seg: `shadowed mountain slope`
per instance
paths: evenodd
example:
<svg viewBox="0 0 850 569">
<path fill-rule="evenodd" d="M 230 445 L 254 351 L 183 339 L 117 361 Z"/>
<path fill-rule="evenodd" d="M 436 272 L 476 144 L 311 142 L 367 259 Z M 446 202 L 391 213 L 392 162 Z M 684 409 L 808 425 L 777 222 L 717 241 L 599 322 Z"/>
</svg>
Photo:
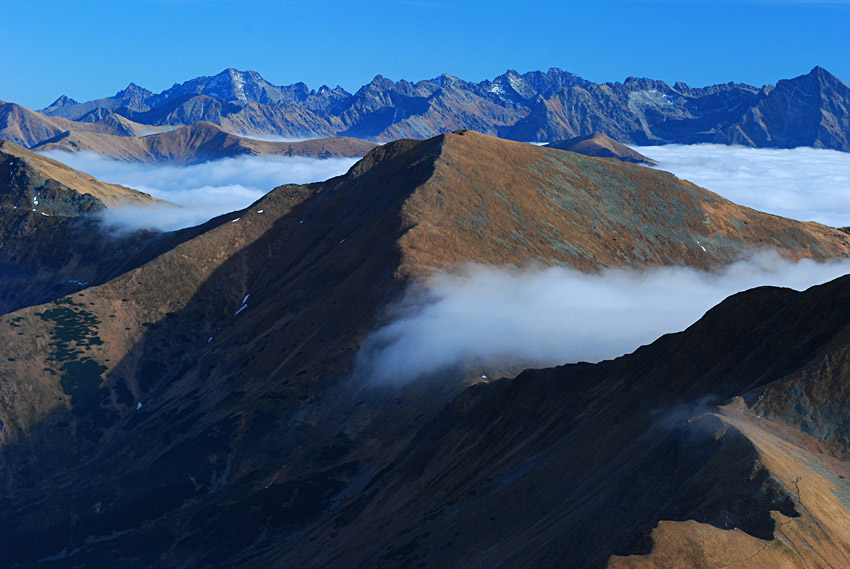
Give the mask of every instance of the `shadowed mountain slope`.
<svg viewBox="0 0 850 569">
<path fill-rule="evenodd" d="M 109 282 L 6 315 L 0 321 L 0 455 L 3 483 L 0 487 L 0 560 L 7 565 L 69 567 L 120 564 L 126 567 L 292 567 L 515 566 L 524 564 L 587 566 L 617 554 L 645 552 L 645 537 L 659 520 L 694 520 L 720 532 L 738 526 L 744 539 L 769 539 L 775 530 L 773 513 L 823 521 L 822 511 L 788 491 L 787 479 L 760 465 L 760 447 L 722 412 L 692 425 L 678 407 L 749 393 L 806 366 L 847 323 L 841 283 L 804 295 L 773 289 L 735 296 L 690 329 L 612 362 L 544 370 L 464 390 L 460 377 L 388 390 L 350 377 L 358 348 L 410 282 L 459 263 L 566 265 L 590 271 L 609 266 L 684 265 L 715 268 L 764 245 L 791 257 L 824 259 L 847 256 L 845 235 L 820 225 L 795 222 L 741 208 L 674 176 L 634 165 L 461 132 L 421 142 L 406 140 L 375 148 L 345 175 L 317 185 L 279 187 L 245 210 L 226 215 Z M 619 504 L 636 505 L 627 519 L 607 513 Z"/>
<path fill-rule="evenodd" d="M 341 137 L 294 142 L 278 142 L 257 140 L 229 134 L 211 123 L 201 122 L 163 133 L 140 137 L 131 137 L 92 133 L 66 133 L 38 144 L 33 149 L 37 151 L 59 150 L 72 152 L 81 151 L 91 151 L 121 161 L 151 163 L 192 164 L 225 158 L 250 155 L 272 155 L 292 157 L 330 158 L 345 157 L 362 157 L 377 144 L 357 139 Z"/>
<path fill-rule="evenodd" d="M 850 504 L 846 501 L 848 465 L 838 459 L 848 446 L 826 447 L 824 439 L 799 420 L 765 418 L 759 394 L 786 386 L 788 378 L 808 374 L 847 350 L 850 298 L 847 277 L 800 294 L 786 289 L 761 288 L 731 297 L 683 333 L 669 335 L 618 360 L 523 372 L 519 377 L 469 387 L 419 432 L 406 449 L 331 517 L 296 540 L 299 547 L 280 548 L 248 566 L 361 567 L 601 567 L 796 567 L 845 566 L 850 560 Z M 825 384 L 814 380 L 804 387 L 815 392 Z M 820 422 L 825 427 L 842 427 L 842 420 Z M 825 397 L 833 407 L 843 401 L 843 396 Z M 830 372 L 830 382 L 842 381 L 840 370 Z"/>
<path fill-rule="evenodd" d="M 148 231 L 134 235 L 109 235 L 97 220 L 97 214 L 106 208 L 159 205 L 166 204 L 147 194 L 118 185 L 104 183 L 88 175 L 7 141 L 0 141 L 0 294 L 0 312 L 4 313 L 29 304 L 37 304 L 63 296 L 88 284 L 102 283 L 151 257 L 148 246 L 161 240 Z"/>
<path fill-rule="evenodd" d="M 31 204 L 34 209 L 56 215 L 63 215 L 62 208 L 58 205 L 60 189 L 63 194 L 71 193 L 77 196 L 90 196 L 99 202 L 101 207 L 110 207 L 153 204 L 163 202 L 145 193 L 118 185 L 105 183 L 89 175 L 69 167 L 55 160 L 46 157 L 7 141 L 0 141 L 0 159 L 6 170 L 3 174 L 5 189 L 3 196 L 8 199 L 11 195 L 9 184 L 14 184 L 18 191 L 15 195 L 20 198 L 24 193 L 29 193 L 27 203 Z M 68 209 L 67 215 L 77 215 L 84 210 Z M 39 202 L 38 190 L 44 188 L 44 194 Z"/>
</svg>

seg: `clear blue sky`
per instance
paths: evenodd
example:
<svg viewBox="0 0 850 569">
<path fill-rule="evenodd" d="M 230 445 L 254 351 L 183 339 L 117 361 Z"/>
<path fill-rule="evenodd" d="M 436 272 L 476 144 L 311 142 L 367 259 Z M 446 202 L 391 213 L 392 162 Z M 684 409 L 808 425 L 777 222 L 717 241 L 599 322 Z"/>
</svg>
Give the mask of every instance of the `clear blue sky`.
<svg viewBox="0 0 850 569">
<path fill-rule="evenodd" d="M 4 3 L 0 19 L 0 98 L 35 108 L 44 107 L 62 93 L 81 101 L 112 94 L 133 81 L 156 92 L 194 76 L 215 74 L 227 67 L 256 70 L 275 85 L 303 81 L 315 89 L 323 84 L 354 90 L 378 73 L 393 79 L 423 80 L 445 72 L 470 80 L 492 78 L 510 68 L 522 71 L 560 67 L 595 81 L 620 81 L 630 75 L 686 82 L 695 86 L 731 81 L 762 84 L 801 74 L 818 64 L 850 82 L 850 0 L 593 0 L 575 1 L 535 0 L 507 2 L 476 0 L 453 2 L 442 0 L 175 0 L 49 1 L 28 0 Z"/>
</svg>

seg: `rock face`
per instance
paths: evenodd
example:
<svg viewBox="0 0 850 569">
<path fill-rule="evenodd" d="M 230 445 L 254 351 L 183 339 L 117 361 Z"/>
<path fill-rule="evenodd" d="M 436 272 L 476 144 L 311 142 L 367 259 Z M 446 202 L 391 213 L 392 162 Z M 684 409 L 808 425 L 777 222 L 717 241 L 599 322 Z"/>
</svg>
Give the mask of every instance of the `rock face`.
<svg viewBox="0 0 850 569">
<path fill-rule="evenodd" d="M 91 151 L 120 161 L 149 163 L 194 164 L 212 160 L 249 155 L 266 155 L 307 157 L 318 158 L 361 157 L 375 147 L 375 143 L 348 137 L 338 137 L 297 142 L 273 142 L 241 137 L 227 133 L 211 123 L 201 122 L 189 126 L 158 134 L 141 137 L 133 137 L 84 132 L 74 133 L 67 132 L 32 147 L 36 152 L 58 150 L 73 152 L 80 151 Z"/>
<path fill-rule="evenodd" d="M 339 87 L 310 90 L 302 83 L 281 87 L 270 84 L 255 72 L 229 69 L 215 76 L 195 78 L 156 95 L 132 85 L 112 97 L 80 104 L 62 98 L 42 112 L 79 121 L 95 121 L 110 112 L 147 125 L 170 126 L 209 121 L 231 132 L 257 132 L 299 137 L 349 136 L 384 141 L 407 137 L 421 139 L 457 129 L 470 129 L 515 140 L 550 142 L 600 132 L 624 143 L 644 145 L 670 143 L 715 143 L 767 147 L 811 146 L 850 151 L 850 87 L 818 66 L 808 74 L 762 87 L 731 83 L 701 88 L 630 77 L 622 83 L 596 84 L 558 69 L 519 74 L 512 70 L 490 81 L 472 83 L 447 75 L 418 82 L 392 81 L 379 75 L 352 95 Z"/>
<path fill-rule="evenodd" d="M 806 545 L 822 539 L 823 558 L 840 567 L 847 562 L 839 499 L 821 479 L 845 470 L 827 453 L 841 450 L 840 420 L 815 415 L 825 393 L 812 388 L 810 408 L 784 404 L 829 350 L 838 349 L 850 316 L 846 279 L 804 294 L 765 288 L 729 299 L 688 330 L 610 362 L 525 372 L 520 377 L 467 387 L 457 377 L 390 390 L 351 377 L 357 349 L 407 283 L 459 262 L 566 265 L 589 271 L 611 265 L 720 265 L 765 242 L 791 257 L 834 258 L 850 254 L 843 232 L 749 211 L 669 174 L 634 165 L 461 132 L 423 141 L 403 140 L 375 148 L 345 175 L 316 185 L 278 187 L 249 208 L 154 242 L 149 256 L 106 281 L 0 317 L 0 461 L 0 536 L 2 565 L 169 567 L 438 567 L 597 566 L 603 563 L 664 563 L 663 554 L 705 534 L 704 544 L 733 543 L 729 547 L 686 550 L 716 565 L 719 553 L 739 562 L 767 540 L 782 545 L 768 555 L 812 555 Z M 825 425 L 821 440 L 800 432 L 803 425 Z M 736 406 L 715 405 L 742 395 Z"/>
<path fill-rule="evenodd" d="M 595 134 L 549 143 L 545 147 L 574 152 L 593 157 L 617 159 L 621 161 L 652 166 L 657 162 L 639 153 L 601 133 L 593 133 Z"/>
</svg>

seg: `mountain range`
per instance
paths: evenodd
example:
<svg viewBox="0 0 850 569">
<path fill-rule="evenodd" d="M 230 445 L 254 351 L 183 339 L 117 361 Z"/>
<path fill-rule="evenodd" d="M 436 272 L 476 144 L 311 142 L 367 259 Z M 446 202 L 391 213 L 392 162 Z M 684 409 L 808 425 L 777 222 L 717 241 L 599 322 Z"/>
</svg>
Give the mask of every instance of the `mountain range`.
<svg viewBox="0 0 850 569">
<path fill-rule="evenodd" d="M 684 266 L 714 271 L 759 249 L 771 249 L 790 259 L 836 260 L 850 258 L 850 234 L 821 225 L 794 221 L 745 208 L 663 171 L 458 130 L 422 141 L 405 139 L 375 147 L 344 175 L 316 184 L 279 186 L 249 207 L 181 232 L 119 237 L 125 255 L 77 254 L 100 280 L 18 298 L 0 318 L 0 563 L 10 567 L 589 567 L 818 567 L 850 564 L 850 527 L 846 369 L 850 308 L 847 277 L 802 293 L 765 287 L 730 297 L 689 328 L 615 360 L 509 374 L 497 365 L 396 386 L 376 385 L 357 374 L 357 353 L 405 290 L 437 273 L 470 261 L 493 266 L 564 266 L 591 273 L 610 267 Z M 32 246 L 28 256 L 9 259 L 5 274 L 23 272 L 38 259 L 49 273 L 53 251 Z M 48 216 L 3 208 L 0 215 L 29 224 L 46 223 Z M 3 161 L 0 194 L 19 191 Z M 85 238 L 112 248 L 115 236 L 91 229 Z M 57 228 L 72 251 L 79 234 Z"/>
<path fill-rule="evenodd" d="M 732 83 L 696 88 L 680 83 L 670 85 L 662 81 L 631 77 L 620 83 L 594 83 L 557 68 L 520 74 L 512 70 L 491 80 L 468 82 L 447 74 L 420 82 L 394 81 L 379 75 L 354 93 L 324 86 L 314 91 L 302 83 L 276 87 L 255 72 L 228 69 L 215 76 L 195 78 L 156 94 L 133 84 L 112 96 L 82 103 L 63 96 L 41 111 L 48 116 L 95 124 L 113 117 L 152 127 L 171 127 L 208 121 L 232 133 L 263 133 L 299 138 L 346 136 L 384 142 L 406 137 L 420 139 L 464 128 L 513 140 L 550 142 L 600 132 L 622 143 L 642 145 L 714 143 L 777 148 L 804 146 L 850 151 L 850 87 L 819 66 L 807 74 L 761 87 Z"/>
</svg>

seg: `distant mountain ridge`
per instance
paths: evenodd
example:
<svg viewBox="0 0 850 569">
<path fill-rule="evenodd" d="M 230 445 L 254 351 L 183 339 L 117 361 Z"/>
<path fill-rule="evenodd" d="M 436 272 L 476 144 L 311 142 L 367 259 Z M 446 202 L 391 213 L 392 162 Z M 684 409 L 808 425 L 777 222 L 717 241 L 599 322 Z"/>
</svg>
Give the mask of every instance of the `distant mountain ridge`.
<svg viewBox="0 0 850 569">
<path fill-rule="evenodd" d="M 621 142 L 644 145 L 671 143 L 715 143 L 778 148 L 805 146 L 850 151 L 850 86 L 819 66 L 807 74 L 761 87 L 732 83 L 696 88 L 677 82 L 673 86 L 661 81 L 630 77 L 623 82 L 598 84 L 557 68 L 520 74 L 512 70 L 491 80 L 469 82 L 447 74 L 419 82 L 393 81 L 379 75 L 352 94 L 340 87 L 311 90 L 303 83 L 276 87 L 255 72 L 228 69 L 214 76 L 195 78 L 156 94 L 133 84 L 113 96 L 81 103 L 63 96 L 41 112 L 48 115 L 92 123 L 112 113 L 138 123 L 153 126 L 179 126 L 207 120 L 233 133 L 264 133 L 295 137 L 353 136 L 382 142 L 406 137 L 421 139 L 462 128 L 515 140 L 550 142 L 601 132 Z"/>
<path fill-rule="evenodd" d="M 0 101 L 0 140 L 6 140 L 25 147 L 31 147 L 41 142 L 69 132 L 102 133 L 128 137 L 137 136 L 162 130 L 145 125 L 137 124 L 117 114 L 106 111 L 90 114 L 87 121 L 73 121 L 57 116 L 47 116 L 14 103 Z"/>
<path fill-rule="evenodd" d="M 103 133 L 83 132 L 66 132 L 32 147 L 36 152 L 56 151 L 90 151 L 124 162 L 187 164 L 195 164 L 207 161 L 240 156 L 272 155 L 289 157 L 334 158 L 359 158 L 375 147 L 375 143 L 353 138 L 338 137 L 291 142 L 268 141 L 242 137 L 228 133 L 217 126 L 207 122 L 199 122 L 192 125 L 146 136 L 134 137 Z"/>
</svg>

